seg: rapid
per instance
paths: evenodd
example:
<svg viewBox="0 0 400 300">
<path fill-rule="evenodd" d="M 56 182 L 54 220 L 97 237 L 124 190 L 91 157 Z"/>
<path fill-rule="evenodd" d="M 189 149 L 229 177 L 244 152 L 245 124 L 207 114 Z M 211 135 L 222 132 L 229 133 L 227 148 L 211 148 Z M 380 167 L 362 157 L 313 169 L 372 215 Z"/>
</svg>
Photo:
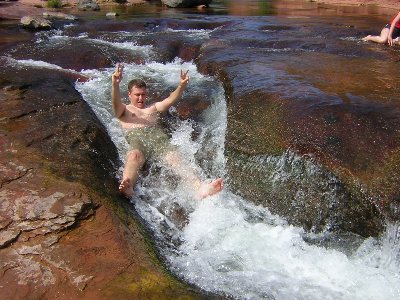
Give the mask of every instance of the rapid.
<svg viewBox="0 0 400 300">
<path fill-rule="evenodd" d="M 136 195 L 132 200 L 132 204 L 155 235 L 160 252 L 173 272 L 181 278 L 206 290 L 240 299 L 397 299 L 400 292 L 399 256 L 400 238 L 398 225 L 389 225 L 386 234 L 379 240 L 372 238 L 366 239 L 351 253 L 305 242 L 315 236 L 301 228 L 292 226 L 278 216 L 271 214 L 267 208 L 254 205 L 230 191 L 229 185 L 219 194 L 199 202 L 195 200 L 186 186 L 180 183 L 168 167 L 161 165 L 152 165 L 146 174 L 142 176 L 135 191 Z M 125 79 L 139 76 L 151 79 L 158 86 L 176 86 L 180 68 L 188 69 L 191 75 L 189 93 L 207 93 L 208 89 L 212 90 L 210 107 L 204 111 L 196 124 L 189 120 L 183 121 L 175 120 L 172 130 L 171 143 L 176 146 L 184 158 L 184 163 L 197 171 L 204 178 L 226 177 L 224 148 L 227 113 L 223 89 L 215 79 L 198 74 L 194 64 L 177 61 L 168 64 L 150 63 L 143 65 L 129 65 L 125 67 Z M 88 70 L 83 73 L 94 78 L 88 82 L 76 86 L 105 125 L 118 148 L 123 161 L 127 146 L 121 130 L 110 109 L 110 75 L 114 69 L 100 71 Z M 266 161 L 274 170 L 272 175 L 281 178 L 289 175 L 282 171 L 282 164 L 295 163 L 290 154 Z M 201 128 L 194 141 L 191 135 L 196 128 Z"/>
<path fill-rule="evenodd" d="M 205 181 L 223 177 L 226 183 L 223 192 L 200 201 L 195 200 L 192 192 L 169 167 L 160 162 L 147 163 L 136 187 L 131 203 L 153 235 L 158 251 L 170 270 L 178 277 L 209 292 L 235 299 L 274 299 L 278 300 L 307 299 L 380 299 L 400 299 L 400 225 L 387 223 L 384 235 L 378 238 L 352 236 L 342 242 L 330 236 L 329 230 L 317 233 L 294 226 L 278 215 L 271 213 L 266 206 L 256 205 L 233 190 L 230 185 L 225 148 L 228 123 L 228 105 L 223 85 L 214 77 L 201 74 L 193 60 L 185 61 L 177 57 L 164 61 L 158 58 L 165 55 L 151 43 L 146 45 L 146 41 L 154 41 L 162 34 L 172 39 L 178 37 L 197 43 L 206 43 L 219 27 L 215 29 L 188 29 L 157 26 L 153 32 L 137 29 L 129 31 L 124 23 L 122 30 L 91 32 L 72 32 L 71 27 L 37 34 L 32 54 L 19 57 L 12 52 L 1 58 L 6 62 L 22 68 L 58 69 L 90 78 L 87 82 L 76 82 L 76 88 L 104 125 L 117 148 L 122 163 L 129 149 L 122 130 L 113 115 L 111 105 L 111 77 L 114 67 L 96 67 L 78 70 L 53 62 L 46 61 L 44 54 L 74 45 L 87 45 L 104 53 L 114 62 L 117 56 L 125 66 L 121 87 L 122 95 L 126 95 L 127 83 L 131 78 L 140 77 L 149 83 L 150 99 L 162 99 L 178 85 L 180 69 L 189 70 L 190 83 L 182 98 L 194 98 L 200 95 L 207 103 L 207 107 L 195 118 L 181 119 L 175 109 L 171 109 L 165 121 L 171 137 L 171 142 L 181 155 L 182 165 L 193 170 Z M 275 183 L 290 180 L 296 172 L 304 171 L 316 181 L 336 179 L 321 176 L 321 167 L 313 161 L 287 150 L 282 156 L 258 156 L 247 167 L 267 170 L 264 180 Z M 238 78 L 236 84 L 244 94 L 246 89 L 257 88 L 250 84 L 246 85 Z M 333 203 L 335 196 L 334 188 L 327 185 L 325 192 Z M 287 62 L 294 65 L 311 54 L 299 53 L 296 61 Z M 294 83 L 292 87 L 297 94 L 304 83 Z M 121 179 L 122 164 L 112 176 Z M 291 44 L 282 46 L 277 52 L 290 51 Z M 270 82 L 279 81 L 280 71 L 276 72 Z M 271 55 L 271 71 L 277 60 Z M 355 43 L 351 34 L 345 41 Z M 326 243 L 320 242 L 331 238 L 336 242 Z M 280 89 L 271 83 L 271 88 Z M 299 170 L 299 160 L 303 164 Z M 382 98 L 388 97 L 384 92 Z M 179 14 L 178 19 L 185 17 Z"/>
<path fill-rule="evenodd" d="M 389 225 L 386 234 L 379 240 L 372 238 L 362 241 L 358 248 L 350 253 L 308 243 L 304 240 L 313 238 L 313 234 L 292 226 L 278 216 L 271 214 L 267 208 L 256 206 L 230 191 L 229 185 L 219 194 L 199 202 L 195 200 L 186 186 L 179 183 L 172 170 L 162 165 L 152 165 L 146 174 L 142 176 L 135 191 L 136 195 L 132 200 L 134 206 L 154 234 L 160 251 L 172 271 L 181 278 L 208 291 L 241 299 L 397 299 L 400 294 L 399 254 L 400 240 L 398 225 Z M 176 86 L 180 69 L 188 69 L 191 77 L 188 93 L 210 94 L 211 104 L 196 123 L 190 120 L 180 121 L 176 118 L 171 127 L 171 143 L 176 146 L 184 159 L 184 163 L 197 171 L 204 178 L 226 177 L 224 150 L 227 111 L 223 88 L 215 79 L 198 74 L 195 64 L 176 61 L 165 64 L 151 62 L 144 65 L 126 65 L 125 78 L 141 77 L 147 78 L 156 86 Z M 94 79 L 76 86 L 108 129 L 123 159 L 127 149 L 127 144 L 119 127 L 110 110 L 110 75 L 114 69 L 100 71 L 88 70 L 83 73 Z M 282 171 L 284 163 L 295 164 L 292 153 L 279 157 L 271 158 L 265 163 L 274 169 L 271 176 L 281 178 L 289 175 Z M 193 132 L 198 129 L 196 140 L 192 138 Z"/>
</svg>

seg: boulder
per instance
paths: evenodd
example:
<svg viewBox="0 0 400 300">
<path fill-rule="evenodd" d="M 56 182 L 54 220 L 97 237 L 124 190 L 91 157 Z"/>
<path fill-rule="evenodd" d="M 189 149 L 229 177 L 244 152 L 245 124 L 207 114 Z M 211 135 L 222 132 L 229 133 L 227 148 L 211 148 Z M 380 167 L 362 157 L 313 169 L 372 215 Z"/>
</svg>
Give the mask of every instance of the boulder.
<svg viewBox="0 0 400 300">
<path fill-rule="evenodd" d="M 213 1 L 211 0 L 161 0 L 163 4 L 164 4 L 169 7 L 183 7 L 181 8 L 188 7 L 195 7 L 204 5 L 207 6 Z"/>
<path fill-rule="evenodd" d="M 32 16 L 28 15 L 21 18 L 20 22 L 25 28 L 37 30 L 48 30 L 52 28 L 53 27 L 52 22 L 42 17 L 36 16 Z"/>
<path fill-rule="evenodd" d="M 77 4 L 77 8 L 80 10 L 86 11 L 89 10 L 95 11 L 100 10 L 100 6 L 98 4 L 95 0 L 78 0 Z"/>
</svg>

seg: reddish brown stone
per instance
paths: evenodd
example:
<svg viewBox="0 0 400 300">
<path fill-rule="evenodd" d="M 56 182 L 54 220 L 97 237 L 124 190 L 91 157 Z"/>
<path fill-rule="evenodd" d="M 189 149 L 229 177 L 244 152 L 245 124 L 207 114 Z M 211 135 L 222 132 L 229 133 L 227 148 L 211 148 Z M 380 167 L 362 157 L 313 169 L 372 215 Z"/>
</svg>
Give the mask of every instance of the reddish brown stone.
<svg viewBox="0 0 400 300">
<path fill-rule="evenodd" d="M 139 299 L 184 297 L 191 299 L 202 298 L 201 294 L 173 279 L 158 261 L 139 223 L 131 212 L 126 200 L 118 195 L 117 184 L 113 175 L 118 162 L 116 150 L 105 130 L 74 89 L 72 79 L 59 71 L 40 72 L 15 70 L 0 71 L 0 100 L 2 104 L 0 115 L 0 275 L 0 294 L 2 299 Z M 15 74 L 13 79 L 6 75 L 11 72 Z"/>
</svg>

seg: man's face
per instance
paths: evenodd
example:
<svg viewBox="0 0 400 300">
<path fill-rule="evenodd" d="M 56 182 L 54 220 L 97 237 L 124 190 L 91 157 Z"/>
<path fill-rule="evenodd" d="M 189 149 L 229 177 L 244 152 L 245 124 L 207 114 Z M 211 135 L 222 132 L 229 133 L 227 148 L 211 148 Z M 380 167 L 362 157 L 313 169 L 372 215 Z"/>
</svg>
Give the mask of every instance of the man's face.
<svg viewBox="0 0 400 300">
<path fill-rule="evenodd" d="M 145 88 L 138 88 L 134 86 L 128 94 L 129 98 L 130 98 L 131 102 L 135 107 L 140 108 L 144 108 L 147 95 L 147 92 Z"/>
</svg>

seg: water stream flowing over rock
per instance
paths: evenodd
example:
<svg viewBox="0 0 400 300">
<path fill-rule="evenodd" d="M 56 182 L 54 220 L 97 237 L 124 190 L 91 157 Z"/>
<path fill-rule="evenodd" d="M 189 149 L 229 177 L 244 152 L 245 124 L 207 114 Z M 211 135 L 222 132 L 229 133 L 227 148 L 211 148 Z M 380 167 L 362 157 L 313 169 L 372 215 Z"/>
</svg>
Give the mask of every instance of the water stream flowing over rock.
<svg viewBox="0 0 400 300">
<path fill-rule="evenodd" d="M 81 14 L 77 20 L 55 20 L 55 29 L 35 33 L 7 23 L 0 25 L 8 42 L 0 44 L 1 157 L 0 222 L 0 267 L 2 271 L 0 294 L 6 298 L 100 298 L 180 298 L 295 299 L 398 299 L 399 293 L 399 145 L 400 123 L 398 97 L 398 48 L 366 43 L 359 40 L 385 19 L 374 16 L 367 10 L 330 9 L 310 2 L 289 6 L 291 2 L 237 1 L 214 1 L 210 8 L 201 12 L 195 9 L 169 10 L 153 4 L 129 8 L 118 7 L 118 17 L 110 19 L 93 12 L 88 18 Z M 175 88 L 180 69 L 189 69 L 190 84 L 181 101 L 161 120 L 185 166 L 193 169 L 203 181 L 223 176 L 227 182 L 223 192 L 201 201 L 194 201 L 192 192 L 172 169 L 157 160 L 146 164 L 131 202 L 121 199 L 116 190 L 128 144 L 110 106 L 111 73 L 120 61 L 125 65 L 122 89 L 125 98 L 128 79 L 142 77 L 149 85 L 149 95 L 152 101 L 164 99 Z M 161 259 L 173 275 L 191 284 L 185 285 L 168 274 L 156 259 Z"/>
</svg>

